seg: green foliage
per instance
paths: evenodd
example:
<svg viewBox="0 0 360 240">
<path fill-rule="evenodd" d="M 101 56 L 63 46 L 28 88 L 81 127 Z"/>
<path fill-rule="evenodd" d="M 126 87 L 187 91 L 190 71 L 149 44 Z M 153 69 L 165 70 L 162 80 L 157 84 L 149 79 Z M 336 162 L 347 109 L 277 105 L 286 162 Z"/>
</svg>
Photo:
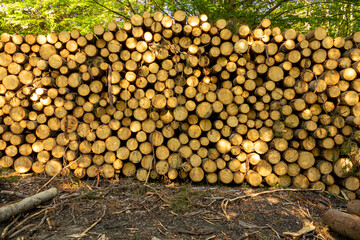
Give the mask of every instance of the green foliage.
<svg viewBox="0 0 360 240">
<path fill-rule="evenodd" d="M 7 0 L 3 0 L 0 6 L 0 32 L 19 33 L 21 34 L 32 33 L 42 34 L 52 32 L 59 32 L 63 30 L 79 29 L 83 33 L 91 32 L 94 25 L 99 24 L 104 24 L 112 20 L 119 20 L 129 18 L 129 13 L 123 3 L 119 1 L 87 0 L 83 1 L 73 0 L 44 0 L 40 1 L 36 0 L 23 0 L 17 1 Z M 125 14 L 121 16 L 117 13 L 106 9 L 105 7 L 112 9 L 121 9 Z"/>
<path fill-rule="evenodd" d="M 346 139 L 342 145 L 340 147 L 339 152 L 340 150 L 340 155 L 344 155 L 350 157 L 355 156 L 357 155 L 358 147 L 356 143 L 349 138 L 350 139 Z"/>
<path fill-rule="evenodd" d="M 178 214 L 183 214 L 189 211 L 196 201 L 205 197 L 209 197 L 210 196 L 208 192 L 206 191 L 197 190 L 193 190 L 191 189 L 191 185 L 183 185 L 179 191 L 175 194 L 173 195 L 168 198 L 169 202 L 169 206 L 173 212 L 177 213 Z"/>
<path fill-rule="evenodd" d="M 80 188 L 81 186 L 81 182 L 79 181 L 77 182 L 73 182 L 71 186 L 73 188 Z"/>
<path fill-rule="evenodd" d="M 140 14 L 146 11 L 161 11 L 171 16 L 176 10 L 183 10 L 189 15 L 207 14 L 211 23 L 221 18 L 228 20 L 228 27 L 235 31 L 242 24 L 246 24 L 253 28 L 257 27 L 262 19 L 268 18 L 273 22 L 273 26 L 277 26 L 284 30 L 293 28 L 299 32 L 307 32 L 318 27 L 326 28 L 330 36 L 346 36 L 360 30 L 360 0 L 290 0 L 265 0 L 261 1 L 251 0 L 154 0 L 126 0 L 122 1 L 108 0 L 87 0 L 83 1 L 73 0 L 16 0 L 3 0 L 0 4 L 0 33 L 4 32 L 25 34 L 30 33 L 40 34 L 77 28 L 83 33 L 91 32 L 92 28 L 95 24 L 104 24 L 112 20 L 116 21 L 120 24 L 135 14 Z"/>
<path fill-rule="evenodd" d="M 355 134 L 352 134 L 350 137 L 346 138 L 344 142 L 340 147 L 339 151 L 341 156 L 346 156 L 353 164 L 351 168 L 352 169 L 344 169 L 344 173 L 345 171 L 347 176 L 354 176 L 359 170 L 360 172 L 360 156 L 359 147 L 356 141 Z"/>
<path fill-rule="evenodd" d="M 285 29 L 292 28 L 300 32 L 307 32 L 318 27 L 323 27 L 328 30 L 328 34 L 332 36 L 347 36 L 355 32 L 360 30 L 360 6 L 358 0 L 341 0 L 337 1 L 331 0 L 318 1 L 302 0 L 298 0 L 293 2 L 287 1 L 281 4 L 281 8 L 273 12 L 269 18 L 275 23 L 273 24 L 281 26 Z"/>
<path fill-rule="evenodd" d="M 263 18 L 268 18 L 273 22 L 273 26 L 278 26 L 283 30 L 293 28 L 299 32 L 304 33 L 319 27 L 323 27 L 327 29 L 330 35 L 345 36 L 360 30 L 360 0 L 339 0 L 341 1 L 329 0 L 318 1 L 312 0 L 265 0 L 261 1 L 247 0 L 222 0 L 218 1 L 210 0 L 195 0 L 173 1 L 164 0 L 171 12 L 177 9 L 183 10 L 190 14 L 199 15 L 203 13 L 208 14 L 210 22 L 214 23 L 218 19 L 222 18 L 228 20 L 228 24 L 231 29 L 236 30 L 242 24 L 246 24 L 253 28 L 257 27 Z"/>
<path fill-rule="evenodd" d="M 149 190 L 148 187 L 144 186 L 140 186 L 136 188 L 135 193 L 136 197 L 139 199 L 143 198 Z"/>
<path fill-rule="evenodd" d="M 86 193 L 82 198 L 88 200 L 95 199 L 99 196 L 98 195 L 96 192 L 92 191 L 89 191 L 91 192 Z"/>
<path fill-rule="evenodd" d="M 136 237 L 135 235 L 133 239 L 136 240 L 140 240 L 141 239 L 139 235 L 140 234 L 136 234 Z"/>
<path fill-rule="evenodd" d="M 172 197 L 170 206 L 173 212 L 180 214 L 182 214 L 188 211 L 188 210 L 192 205 L 190 198 L 190 191 L 191 191 L 189 186 L 184 186 L 179 192 Z"/>
<path fill-rule="evenodd" d="M 8 182 L 12 183 L 16 183 L 16 182 L 20 181 L 21 177 L 19 176 L 10 176 L 6 178 Z"/>
</svg>

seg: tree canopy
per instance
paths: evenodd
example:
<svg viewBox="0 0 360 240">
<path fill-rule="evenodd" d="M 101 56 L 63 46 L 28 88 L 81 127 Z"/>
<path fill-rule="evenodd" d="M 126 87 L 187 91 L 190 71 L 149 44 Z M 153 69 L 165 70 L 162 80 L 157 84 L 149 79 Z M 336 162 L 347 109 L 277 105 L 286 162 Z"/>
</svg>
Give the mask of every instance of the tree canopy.
<svg viewBox="0 0 360 240">
<path fill-rule="evenodd" d="M 161 11 L 171 16 L 177 10 L 182 10 L 191 15 L 207 14 L 212 22 L 222 18 L 227 20 L 229 27 L 235 31 L 240 24 L 248 24 L 251 28 L 255 28 L 263 18 L 269 18 L 275 26 L 285 29 L 293 28 L 299 32 L 307 32 L 318 27 L 326 27 L 330 36 L 346 36 L 360 30 L 360 0 L 233 0 L 125 0 L 121 1 L 115 0 L 87 0 L 83 1 L 73 0 L 20 0 L 16 1 L 4 0 L 0 4 L 0 32 L 17 33 L 23 34 L 30 33 L 37 34 L 62 31 L 77 28 L 83 33 L 91 32 L 92 26 L 114 20 L 120 24 L 128 19 L 132 14 L 140 14 L 145 11 Z"/>
</svg>

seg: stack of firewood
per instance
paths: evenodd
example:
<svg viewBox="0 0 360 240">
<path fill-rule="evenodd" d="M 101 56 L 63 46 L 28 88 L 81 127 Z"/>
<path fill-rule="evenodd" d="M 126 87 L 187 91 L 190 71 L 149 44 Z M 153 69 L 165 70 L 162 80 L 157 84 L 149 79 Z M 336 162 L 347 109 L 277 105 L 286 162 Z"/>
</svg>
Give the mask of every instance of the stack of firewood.
<svg viewBox="0 0 360 240">
<path fill-rule="evenodd" d="M 344 194 L 352 200 L 359 192 L 359 164 L 358 147 L 360 119 L 360 31 L 348 37 L 329 37 L 322 27 L 303 35 L 292 29 L 283 32 L 277 27 L 270 28 L 271 20 L 265 19 L 253 31 L 246 25 L 240 26 L 236 35 L 226 28 L 227 20 L 219 19 L 212 27 L 206 15 L 186 17 L 185 12 L 177 11 L 172 18 L 159 12 L 135 15 L 120 28 L 112 21 L 105 26 L 94 25 L 94 33 L 82 36 L 78 30 L 64 31 L 57 34 L 20 36 L 2 33 L 0 39 L 0 166 L 13 168 L 20 173 L 31 171 L 53 176 L 62 170 L 62 174 L 72 173 L 78 178 L 103 176 L 110 179 L 116 174 L 135 177 L 141 181 L 165 177 L 171 180 L 189 178 L 194 182 L 204 181 L 241 184 L 244 180 L 252 186 L 267 185 L 295 186 L 301 188 L 314 188 Z"/>
</svg>

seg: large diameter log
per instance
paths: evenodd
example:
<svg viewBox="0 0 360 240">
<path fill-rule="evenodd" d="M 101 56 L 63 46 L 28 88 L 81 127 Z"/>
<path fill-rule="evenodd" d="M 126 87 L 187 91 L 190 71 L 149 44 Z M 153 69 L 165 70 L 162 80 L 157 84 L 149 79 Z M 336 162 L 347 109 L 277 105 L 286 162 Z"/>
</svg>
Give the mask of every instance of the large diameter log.
<svg viewBox="0 0 360 240">
<path fill-rule="evenodd" d="M 62 169 L 62 165 L 61 162 L 55 159 L 51 159 L 53 160 L 49 160 L 46 164 L 45 167 L 45 171 L 48 176 L 54 176 L 59 173 Z"/>
<path fill-rule="evenodd" d="M 208 102 L 203 102 L 199 104 L 196 108 L 196 114 L 201 118 L 209 118 L 211 116 L 212 112 L 212 107 L 210 103 Z"/>
<path fill-rule="evenodd" d="M 277 66 L 274 66 L 270 68 L 269 69 L 267 73 L 267 76 L 269 80 L 271 80 L 275 82 L 277 82 L 283 79 L 284 75 L 283 69 Z"/>
<path fill-rule="evenodd" d="M 353 168 L 353 164 L 350 159 L 346 158 L 340 158 L 335 162 L 333 172 L 334 170 L 335 175 L 341 178 L 345 178 L 349 175 Z"/>
<path fill-rule="evenodd" d="M 231 183 L 233 180 L 234 179 L 234 175 L 229 169 L 225 168 L 225 169 L 220 170 L 218 174 L 219 179 L 222 183 L 227 184 Z"/>
<path fill-rule="evenodd" d="M 351 214 L 354 214 L 360 217 L 360 200 L 355 200 L 348 202 L 347 207 L 347 212 Z"/>
<path fill-rule="evenodd" d="M 7 90 L 15 90 L 20 86 L 20 82 L 18 77 L 15 75 L 7 75 L 2 81 L 2 83 Z"/>
<path fill-rule="evenodd" d="M 0 222 L 1 222 L 5 221 L 18 214 L 29 210 L 34 208 L 43 203 L 48 201 L 53 198 L 57 196 L 57 192 L 58 193 L 56 188 L 52 188 L 50 189 L 42 192 L 27 198 L 26 198 L 19 202 L 6 206 L 0 208 Z"/>
<path fill-rule="evenodd" d="M 49 57 L 48 62 L 51 67 L 55 69 L 59 69 L 61 66 L 65 65 L 65 59 L 63 59 L 60 55 L 54 54 Z"/>
<path fill-rule="evenodd" d="M 326 212 L 325 213 L 323 219 L 324 219 L 324 223 L 329 226 L 329 228 L 343 235 L 352 239 L 356 239 L 356 240 L 360 239 L 360 217 L 358 216 L 342 212 L 334 209 L 331 209 Z"/>
<path fill-rule="evenodd" d="M 193 182 L 199 182 L 203 180 L 204 176 L 204 172 L 202 168 L 199 167 L 195 167 L 191 169 L 189 174 L 190 178 Z"/>
<path fill-rule="evenodd" d="M 359 101 L 359 94 L 357 92 L 353 91 L 346 91 L 341 94 L 341 103 L 345 104 L 349 106 L 355 106 Z"/>
<path fill-rule="evenodd" d="M 311 41 L 312 40 L 321 40 L 325 39 L 325 38 L 327 34 L 325 29 L 321 28 L 318 28 L 312 31 L 313 32 L 308 33 L 305 35 L 307 40 Z"/>
<path fill-rule="evenodd" d="M 252 186 L 256 187 L 260 185 L 262 181 L 262 176 L 257 172 L 250 170 L 245 177 L 246 181 Z"/>
<path fill-rule="evenodd" d="M 315 158 L 313 154 L 313 153 L 305 151 L 301 151 L 299 154 L 298 160 L 297 161 L 299 165 L 302 169 L 308 169 L 312 167 L 315 163 Z"/>
<path fill-rule="evenodd" d="M 306 176 L 302 174 L 300 174 L 296 175 L 293 179 L 292 178 L 293 182 L 294 187 L 303 189 L 307 189 L 309 186 L 309 181 Z"/>
<path fill-rule="evenodd" d="M 55 48 L 54 45 L 49 44 L 45 44 L 41 46 L 39 52 L 40 55 L 44 60 L 48 60 L 50 56 L 51 56 L 57 53 Z"/>
</svg>

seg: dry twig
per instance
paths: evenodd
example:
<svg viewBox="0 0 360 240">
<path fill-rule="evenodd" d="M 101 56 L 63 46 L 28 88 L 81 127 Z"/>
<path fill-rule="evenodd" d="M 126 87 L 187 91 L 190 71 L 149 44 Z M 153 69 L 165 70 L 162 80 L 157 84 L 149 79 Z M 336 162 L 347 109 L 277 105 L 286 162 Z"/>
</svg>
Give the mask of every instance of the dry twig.
<svg viewBox="0 0 360 240">
<path fill-rule="evenodd" d="M 214 233 L 214 231 L 205 232 L 201 230 L 196 232 L 194 231 L 180 230 L 175 231 L 178 233 L 179 233 L 191 235 L 197 235 L 195 236 L 204 235 L 208 235 Z"/>
<path fill-rule="evenodd" d="M 47 209 L 44 209 L 40 210 L 40 211 L 33 214 L 27 217 L 23 220 L 17 225 L 8 232 L 8 234 L 11 234 L 22 226 L 25 222 L 34 217 L 35 217 L 45 211 L 47 211 Z M 6 237 L 5 235 L 4 239 Z"/>
<path fill-rule="evenodd" d="M 240 196 L 230 199 L 227 200 L 230 202 L 232 202 L 237 200 L 242 199 L 253 197 L 260 196 L 258 195 L 270 194 L 275 192 L 292 191 L 290 192 L 303 191 L 320 191 L 317 189 L 274 189 L 276 190 L 272 190 L 260 192 L 247 195 Z"/>
<path fill-rule="evenodd" d="M 21 215 L 20 213 L 8 226 L 6 226 L 1 235 L 1 239 L 5 239 L 6 236 L 10 228 L 17 222 Z"/>
<path fill-rule="evenodd" d="M 221 207 L 225 217 L 226 217 L 227 220 L 230 220 L 230 217 L 227 213 L 226 209 L 229 201 L 228 199 L 224 199 L 221 204 Z"/>
<path fill-rule="evenodd" d="M 29 229 L 30 228 L 34 227 L 36 224 L 31 224 L 27 225 L 15 232 L 8 237 L 9 239 L 12 238 L 13 238 L 24 231 Z"/>
<path fill-rule="evenodd" d="M 278 239 L 282 239 L 281 238 L 279 234 L 271 225 L 267 224 L 265 225 L 268 226 L 274 233 L 275 231 L 276 236 L 277 234 Z"/>
</svg>

